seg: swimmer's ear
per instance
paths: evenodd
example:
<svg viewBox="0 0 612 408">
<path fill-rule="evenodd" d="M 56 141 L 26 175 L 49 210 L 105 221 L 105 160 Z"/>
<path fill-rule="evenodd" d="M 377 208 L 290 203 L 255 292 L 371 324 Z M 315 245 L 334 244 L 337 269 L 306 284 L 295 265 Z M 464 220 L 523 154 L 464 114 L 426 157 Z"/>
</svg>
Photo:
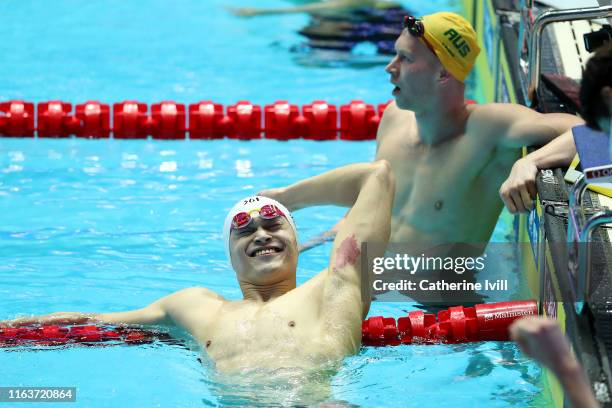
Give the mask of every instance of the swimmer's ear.
<svg viewBox="0 0 612 408">
<path fill-rule="evenodd" d="M 440 82 L 445 83 L 451 79 L 452 77 L 450 73 L 444 68 L 441 68 L 438 79 Z"/>
</svg>

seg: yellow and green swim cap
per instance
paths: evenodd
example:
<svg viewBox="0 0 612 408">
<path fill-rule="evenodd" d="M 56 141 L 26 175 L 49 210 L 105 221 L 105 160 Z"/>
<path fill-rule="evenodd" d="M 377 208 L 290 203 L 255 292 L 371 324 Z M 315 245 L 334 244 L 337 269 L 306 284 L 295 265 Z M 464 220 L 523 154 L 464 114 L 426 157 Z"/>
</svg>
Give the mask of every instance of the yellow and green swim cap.
<svg viewBox="0 0 612 408">
<path fill-rule="evenodd" d="M 439 12 L 421 17 L 424 28 L 424 32 L 423 37 L 432 49 L 444 67 L 459 81 L 464 82 L 466 78 L 471 70 L 480 51 L 477 41 L 477 36 L 472 26 L 466 19 L 459 15 L 451 12 Z"/>
</svg>

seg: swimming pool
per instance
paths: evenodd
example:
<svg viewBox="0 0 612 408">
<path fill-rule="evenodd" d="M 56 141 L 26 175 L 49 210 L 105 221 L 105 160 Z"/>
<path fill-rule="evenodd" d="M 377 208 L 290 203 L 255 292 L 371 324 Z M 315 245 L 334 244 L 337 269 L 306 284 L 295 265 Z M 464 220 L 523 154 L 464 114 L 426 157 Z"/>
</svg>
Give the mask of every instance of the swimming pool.
<svg viewBox="0 0 612 408">
<path fill-rule="evenodd" d="M 286 143 L 267 141 L 244 143 L 233 141 L 197 142 L 172 142 L 2 139 L 0 202 L 2 228 L 0 250 L 4 261 L 0 267 L 0 308 L 4 316 L 65 310 L 94 311 L 121 311 L 140 307 L 183 287 L 204 285 L 233 300 L 241 296 L 220 244 L 223 218 L 237 196 L 248 194 L 262 187 L 292 182 L 356 160 L 367 160 L 373 153 L 374 143 L 316 142 L 298 141 Z M 452 400 L 457 407 L 486 401 L 493 406 L 523 405 L 537 394 L 538 368 L 518 354 L 514 344 L 483 343 L 456 346 L 410 346 L 364 350 L 357 356 L 348 358 L 332 380 L 333 398 L 364 406 L 382 406 L 396 403 L 403 393 L 409 393 L 408 407 L 422 399 L 441 406 Z M 77 385 L 79 402 L 86 406 L 137 401 L 144 406 L 193 406 L 203 399 L 216 406 L 223 391 L 226 399 L 239 390 L 242 395 L 250 384 L 229 387 L 197 361 L 197 353 L 180 348 L 139 346 L 18 353 L 0 351 L 0 360 L 6 368 L 2 381 L 7 384 Z M 330 226 L 343 210 L 330 207 L 320 211 L 309 209 L 295 213 L 302 238 L 312 236 Z M 328 265 L 329 244 L 305 253 L 298 266 L 299 284 Z M 373 303 L 371 315 L 401 316 L 413 307 L 404 303 Z M 268 386 L 267 392 L 281 401 L 291 397 L 284 388 Z M 251 385 L 261 398 L 262 391 Z"/>
<path fill-rule="evenodd" d="M 348 163 L 371 160 L 375 148 L 374 143 L 241 141 L 185 142 L 0 139 L 0 318 L 65 310 L 92 311 L 118 311 L 137 308 L 175 290 L 196 285 L 206 286 L 233 300 L 241 296 L 220 244 L 223 216 L 236 199 L 265 187 L 280 186 Z M 52 10 L 44 10 L 41 3 L 2 3 L 0 11 L 13 17 L 2 27 L 4 60 L 0 62 L 5 75 L 0 82 L 0 100 L 20 98 L 37 101 L 60 97 L 73 102 L 94 98 L 110 102 L 131 98 L 150 103 L 166 98 L 188 103 L 207 98 L 227 104 L 243 98 L 259 104 L 283 98 L 302 105 L 320 97 L 338 105 L 358 96 L 374 104 L 389 99 L 388 76 L 378 67 L 363 69 L 321 69 L 299 66 L 287 48 L 299 40 L 294 30 L 307 20 L 304 16 L 258 20 L 239 20 L 224 13 L 221 2 L 182 2 L 171 10 L 162 2 L 91 2 L 84 4 L 58 1 Z M 489 342 L 469 345 L 369 348 L 312 378 L 280 374 L 256 383 L 252 377 L 224 377 L 198 361 L 198 351 L 169 345 L 27 351 L 0 350 L 0 363 L 4 367 L 1 386 L 78 386 L 77 406 L 125 406 L 310 405 L 321 400 L 363 406 L 530 406 L 539 393 L 539 368 L 520 354 L 513 344 Z M 327 207 L 322 210 L 307 209 L 295 214 L 302 240 L 328 228 L 345 211 Z M 330 244 L 306 252 L 298 266 L 298 284 L 327 266 Z M 374 302 L 370 315 L 400 316 L 413 307 L 407 304 Z M 510 223 L 502 218 L 494 236 L 502 240 Z M 281 1 L 263 1 L 261 5 L 281 5 Z M 206 35 L 212 31 L 225 32 L 225 36 Z"/>
</svg>

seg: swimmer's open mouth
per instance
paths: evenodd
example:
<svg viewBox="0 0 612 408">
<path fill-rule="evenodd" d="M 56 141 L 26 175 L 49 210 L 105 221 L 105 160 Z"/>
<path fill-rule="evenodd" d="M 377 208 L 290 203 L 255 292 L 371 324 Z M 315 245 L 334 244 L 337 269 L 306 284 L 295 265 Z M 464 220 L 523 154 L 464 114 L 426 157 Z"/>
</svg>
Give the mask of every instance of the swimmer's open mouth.
<svg viewBox="0 0 612 408">
<path fill-rule="evenodd" d="M 282 248 L 281 248 L 274 246 L 267 246 L 269 247 L 259 248 L 252 251 L 248 254 L 251 257 L 267 256 L 274 255 L 274 254 L 282 252 Z"/>
<path fill-rule="evenodd" d="M 395 86 L 392 92 L 392 94 L 395 94 L 401 92 L 401 89 L 397 86 Z"/>
</svg>

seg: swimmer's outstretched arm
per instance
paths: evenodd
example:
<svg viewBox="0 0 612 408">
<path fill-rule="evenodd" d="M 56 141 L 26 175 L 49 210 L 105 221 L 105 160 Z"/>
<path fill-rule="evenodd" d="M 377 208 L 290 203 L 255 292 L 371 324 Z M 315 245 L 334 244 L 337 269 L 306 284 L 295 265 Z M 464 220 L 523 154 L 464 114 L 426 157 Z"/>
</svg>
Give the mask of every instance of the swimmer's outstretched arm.
<svg viewBox="0 0 612 408">
<path fill-rule="evenodd" d="M 0 327 L 16 327 L 34 325 L 75 325 L 91 323 L 96 324 L 127 324 L 150 325 L 163 325 L 166 321 L 166 315 L 164 310 L 158 301 L 144 308 L 132 311 L 113 313 L 92 313 L 70 312 L 57 312 L 46 315 L 26 317 L 5 321 L 0 321 Z"/>
<path fill-rule="evenodd" d="M 57 312 L 46 315 L 38 316 L 31 316 L 8 320 L 0 321 L 0 328 L 17 327 L 35 325 L 53 325 L 76 324 L 83 324 L 94 321 L 95 313 L 64 312 Z"/>
<path fill-rule="evenodd" d="M 90 323 L 94 324 L 133 325 L 173 326 L 176 318 L 204 300 L 219 298 L 215 293 L 204 288 L 188 288 L 173 293 L 158 300 L 143 308 L 124 312 L 103 313 L 58 312 L 45 315 L 19 318 L 12 320 L 0 321 L 0 327 L 16 327 L 34 325 L 76 325 Z"/>
<path fill-rule="evenodd" d="M 320 1 L 300 6 L 277 8 L 228 8 L 229 11 L 238 16 L 247 17 L 262 15 L 308 13 L 322 11 L 336 10 L 357 8 L 364 7 L 373 7 L 382 1 L 378 0 L 328 0 L 326 1 Z"/>
<path fill-rule="evenodd" d="M 393 121 L 397 121 L 396 117 L 398 116 L 392 113 L 399 111 L 394 102 L 393 102 L 390 109 L 386 109 L 377 132 L 376 144 L 376 152 L 375 161 L 381 160 L 384 158 L 378 154 L 382 139 L 388 134 L 392 132 L 390 130 L 397 126 Z M 348 211 L 344 217 L 339 220 L 331 229 L 301 244 L 299 248 L 299 252 L 303 252 L 329 241 L 331 241 L 335 238 L 337 233 L 344 224 L 348 215 Z M 265 195 L 269 192 L 273 195 L 279 189 L 273 189 L 271 190 L 266 190 L 260 194 Z"/>
<path fill-rule="evenodd" d="M 264 190 L 257 193 L 277 200 L 282 203 L 291 211 L 318 205 L 336 205 L 350 208 L 356 201 L 361 191 L 364 181 L 372 174 L 372 169 L 383 165 L 388 166 L 387 161 L 378 161 L 371 163 L 361 163 L 344 166 L 330 171 L 298 182 L 286 187 Z"/>
<path fill-rule="evenodd" d="M 354 203 L 360 190 L 360 184 L 369 172 L 371 166 L 379 162 L 369 163 L 353 164 L 341 167 L 321 175 L 309 178 L 285 187 L 262 190 L 257 194 L 278 200 L 282 203 L 291 211 L 311 206 L 327 204 L 333 204 L 348 207 Z M 337 233 L 346 222 L 347 213 L 333 228 L 303 243 L 298 249 L 303 252 L 329 241 L 333 241 Z"/>
</svg>

